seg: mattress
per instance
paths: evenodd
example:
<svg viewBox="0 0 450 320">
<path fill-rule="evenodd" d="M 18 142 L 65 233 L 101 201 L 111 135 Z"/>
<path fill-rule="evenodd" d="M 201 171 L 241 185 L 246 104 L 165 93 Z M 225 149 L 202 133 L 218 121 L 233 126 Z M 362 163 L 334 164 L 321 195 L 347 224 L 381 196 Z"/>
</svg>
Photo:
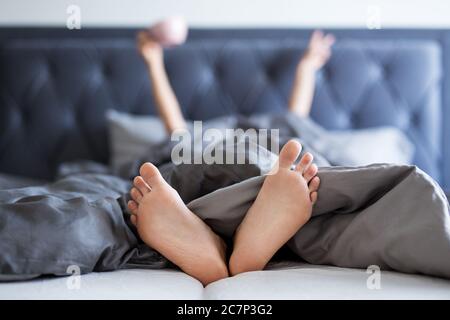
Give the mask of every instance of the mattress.
<svg viewBox="0 0 450 320">
<path fill-rule="evenodd" d="M 83 275 L 78 277 L 44 278 L 21 282 L 0 283 L 0 299 L 192 299 L 450 299 L 450 280 L 418 275 L 411 275 L 388 271 L 381 271 L 379 287 L 370 289 L 367 285 L 367 281 L 370 276 L 365 270 L 313 265 L 295 262 L 282 262 L 269 265 L 266 271 L 248 272 L 212 283 L 205 288 L 196 280 L 180 271 L 171 269 L 155 270 L 132 269 Z"/>
</svg>

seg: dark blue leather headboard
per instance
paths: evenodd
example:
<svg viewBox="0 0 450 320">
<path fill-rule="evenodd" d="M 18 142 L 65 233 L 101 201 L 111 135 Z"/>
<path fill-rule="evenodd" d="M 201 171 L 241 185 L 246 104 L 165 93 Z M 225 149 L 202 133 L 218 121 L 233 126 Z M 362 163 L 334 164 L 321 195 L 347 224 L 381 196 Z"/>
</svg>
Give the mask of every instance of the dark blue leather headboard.
<svg viewBox="0 0 450 320">
<path fill-rule="evenodd" d="M 135 30 L 116 30 L 112 29 L 75 31 L 52 29 L 0 29 L 0 172 L 4 172 L 51 179 L 58 164 L 65 160 L 88 159 L 107 163 L 108 159 L 108 147 L 104 113 L 107 109 L 112 108 L 139 114 L 154 113 L 149 82 L 144 65 L 136 52 L 133 39 Z M 338 39 L 332 58 L 318 78 L 318 85 L 312 113 L 312 117 L 327 128 L 344 129 L 392 125 L 404 130 L 417 147 L 415 163 L 446 186 L 450 187 L 450 100 L 445 89 L 449 87 L 448 79 L 444 76 L 448 68 L 450 31 L 441 30 L 386 30 L 374 31 L 352 30 L 335 30 Z M 166 52 L 166 65 L 173 86 L 181 102 L 184 114 L 191 119 L 208 119 L 216 116 L 233 113 L 280 112 L 285 109 L 296 64 L 304 49 L 310 30 L 192 30 L 187 45 Z"/>
</svg>

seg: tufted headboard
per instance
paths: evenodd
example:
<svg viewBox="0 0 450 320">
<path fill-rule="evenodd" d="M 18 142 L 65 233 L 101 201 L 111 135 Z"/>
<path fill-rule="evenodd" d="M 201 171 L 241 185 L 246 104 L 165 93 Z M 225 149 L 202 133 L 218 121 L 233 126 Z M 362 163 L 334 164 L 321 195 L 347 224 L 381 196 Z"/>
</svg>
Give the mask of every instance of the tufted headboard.
<svg viewBox="0 0 450 320">
<path fill-rule="evenodd" d="M 42 178 L 52 178 L 58 164 L 66 160 L 87 159 L 107 163 L 109 158 L 105 111 L 111 108 L 138 114 L 155 114 L 146 68 L 134 48 L 134 29 L 90 29 L 78 31 L 53 29 L 2 28 L 0 32 L 0 172 L 10 173 Z M 331 60 L 319 75 L 312 113 L 312 117 L 325 127 L 335 129 L 363 128 L 387 125 L 396 126 L 405 132 L 416 146 L 415 163 L 442 183 L 446 188 L 450 187 L 450 108 L 449 89 L 450 30 L 332 30 L 339 40 L 335 46 Z M 204 30 L 191 30 L 189 40 L 184 46 L 166 51 L 166 67 L 186 117 L 190 119 L 207 119 L 230 113 L 282 112 L 286 107 L 296 64 L 306 45 L 311 30 Z"/>
</svg>

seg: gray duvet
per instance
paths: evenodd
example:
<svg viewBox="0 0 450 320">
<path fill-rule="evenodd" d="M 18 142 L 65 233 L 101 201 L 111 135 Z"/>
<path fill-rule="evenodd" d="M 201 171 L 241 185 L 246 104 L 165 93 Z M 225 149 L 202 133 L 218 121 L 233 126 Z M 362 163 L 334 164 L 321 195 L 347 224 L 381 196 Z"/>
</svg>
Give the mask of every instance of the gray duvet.
<svg viewBox="0 0 450 320">
<path fill-rule="evenodd" d="M 386 164 L 375 164 L 363 167 L 321 167 L 319 175 L 322 181 L 312 219 L 286 244 L 296 255 L 310 263 L 362 268 L 372 265 L 409 273 L 419 273 L 450 278 L 450 227 L 449 204 L 441 188 L 426 174 L 414 166 Z M 82 273 L 132 267 L 161 268 L 169 265 L 166 259 L 140 241 L 136 232 L 129 222 L 129 216 L 124 208 L 127 192 L 130 186 L 129 180 L 104 173 L 99 174 L 91 173 L 72 173 L 52 184 L 16 189 L 0 190 L 0 280 L 22 280 L 46 274 L 67 275 L 78 269 Z M 269 152 L 255 163 L 243 165 L 174 165 L 167 161 L 170 144 L 165 148 L 161 146 L 149 149 L 146 156 L 123 168 L 122 174 L 127 177 L 135 174 L 138 164 L 147 159 L 157 163 L 166 180 L 178 191 L 190 209 L 198 215 L 217 232 L 230 238 L 255 198 L 265 178 L 264 174 L 276 158 Z M 292 136 L 303 138 L 297 127 L 281 118 L 275 120 L 285 129 L 280 144 Z M 322 165 L 326 165 L 326 155 L 322 158 L 315 153 Z M 309 151 L 315 152 L 304 139 Z"/>
</svg>

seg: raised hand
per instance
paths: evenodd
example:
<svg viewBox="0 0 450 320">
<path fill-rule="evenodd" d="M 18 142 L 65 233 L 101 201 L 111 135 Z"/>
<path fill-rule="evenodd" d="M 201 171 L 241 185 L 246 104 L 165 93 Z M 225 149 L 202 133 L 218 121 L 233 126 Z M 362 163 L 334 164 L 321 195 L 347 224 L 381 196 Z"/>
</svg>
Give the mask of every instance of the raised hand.
<svg viewBox="0 0 450 320">
<path fill-rule="evenodd" d="M 163 50 L 160 44 L 154 40 L 150 37 L 147 31 L 140 31 L 137 35 L 137 48 L 139 52 L 146 61 L 146 62 L 150 64 L 157 63 L 161 63 L 163 60 Z"/>
<path fill-rule="evenodd" d="M 329 59 L 331 55 L 331 47 L 335 41 L 335 37 L 331 34 L 325 34 L 321 31 L 317 30 L 313 32 L 313 33 L 310 39 L 308 47 L 304 55 L 301 60 L 301 64 L 310 68 L 314 71 L 316 71 L 323 67 Z"/>
</svg>

